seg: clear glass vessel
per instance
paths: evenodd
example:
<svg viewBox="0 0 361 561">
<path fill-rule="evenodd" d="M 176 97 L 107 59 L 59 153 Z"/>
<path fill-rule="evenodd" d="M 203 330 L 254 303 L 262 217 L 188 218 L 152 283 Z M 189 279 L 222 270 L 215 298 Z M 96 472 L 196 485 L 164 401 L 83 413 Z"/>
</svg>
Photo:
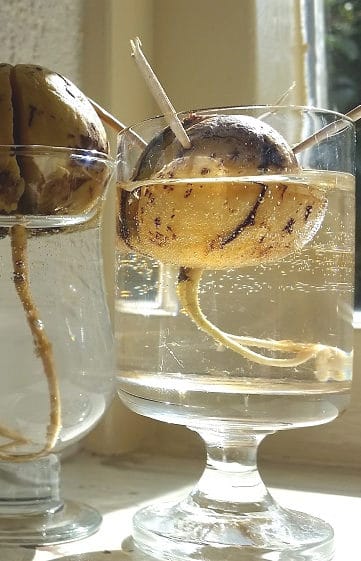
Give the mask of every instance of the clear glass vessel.
<svg viewBox="0 0 361 561">
<path fill-rule="evenodd" d="M 118 250 L 119 396 L 134 411 L 159 420 L 185 425 L 201 435 L 207 448 L 207 466 L 196 488 L 180 504 L 155 504 L 139 511 L 134 518 L 134 541 L 140 550 L 159 559 L 249 560 L 331 560 L 333 553 L 333 530 L 326 522 L 279 506 L 269 494 L 257 471 L 257 449 L 264 437 L 276 431 L 331 422 L 348 406 L 351 380 L 354 255 L 354 125 L 347 117 L 328 111 L 303 107 L 273 107 L 214 108 L 178 115 L 191 141 L 182 147 L 162 116 L 141 123 L 119 134 L 118 157 L 119 246 Z"/>
<path fill-rule="evenodd" d="M 89 506 L 63 500 L 60 494 L 60 468 L 59 453 L 85 435 L 101 418 L 114 391 L 114 346 L 104 287 L 100 243 L 100 222 L 102 206 L 112 169 L 112 163 L 107 156 L 93 151 L 37 146 L 0 146 L 0 317 L 1 378 L 0 383 L 0 544 L 37 545 L 51 544 L 83 538 L 96 531 L 101 521 L 101 515 Z"/>
</svg>

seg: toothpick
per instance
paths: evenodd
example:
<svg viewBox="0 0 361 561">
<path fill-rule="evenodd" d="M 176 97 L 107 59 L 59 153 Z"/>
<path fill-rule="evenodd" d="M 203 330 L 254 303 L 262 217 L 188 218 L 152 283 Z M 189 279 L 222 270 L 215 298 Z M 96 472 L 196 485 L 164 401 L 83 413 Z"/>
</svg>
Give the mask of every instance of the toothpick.
<svg viewBox="0 0 361 561">
<path fill-rule="evenodd" d="M 88 99 L 98 115 L 102 121 L 107 124 L 117 132 L 121 132 L 127 127 L 116 118 L 92 99 L 88 97 Z"/>
<path fill-rule="evenodd" d="M 296 84 L 295 80 L 287 90 L 283 92 L 279 98 L 271 105 L 274 106 L 278 106 L 282 104 L 283 102 L 293 90 Z M 261 121 L 262 120 L 271 115 L 275 113 L 275 108 L 264 113 L 258 117 Z"/>
<path fill-rule="evenodd" d="M 345 127 L 345 121 L 339 120 L 327 125 L 312 135 L 308 137 L 300 143 L 293 148 L 293 152 L 296 154 L 306 149 L 311 147 L 315 144 L 317 144 L 339 132 Z M 345 115 L 355 122 L 361 119 L 361 105 L 358 105 Z"/>
<path fill-rule="evenodd" d="M 359 120 L 361 117 L 361 105 L 358 105 L 347 113 L 346 114 L 347 118 L 348 117 L 355 122 Z"/>
<path fill-rule="evenodd" d="M 88 97 L 88 99 L 98 115 L 101 120 L 112 128 L 118 133 L 124 131 L 127 127 L 120 121 L 96 102 Z M 142 149 L 148 144 L 144 140 L 131 129 L 129 129 L 133 137 L 137 142 Z"/>
<path fill-rule="evenodd" d="M 183 127 L 173 106 L 141 49 L 142 44 L 138 36 L 135 39 L 130 41 L 133 56 L 151 92 L 162 112 L 168 124 L 181 144 L 185 149 L 189 149 L 191 145 L 189 138 Z"/>
<path fill-rule="evenodd" d="M 281 105 L 283 102 L 289 95 L 293 90 L 295 87 L 296 83 L 294 80 L 291 85 L 289 87 L 277 100 L 273 105 Z"/>
</svg>

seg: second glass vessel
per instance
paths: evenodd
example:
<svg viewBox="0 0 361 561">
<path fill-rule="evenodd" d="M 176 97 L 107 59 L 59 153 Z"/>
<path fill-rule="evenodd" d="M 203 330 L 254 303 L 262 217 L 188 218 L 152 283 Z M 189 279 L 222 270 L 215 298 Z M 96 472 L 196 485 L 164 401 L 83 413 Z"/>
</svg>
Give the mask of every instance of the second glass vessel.
<svg viewBox="0 0 361 561">
<path fill-rule="evenodd" d="M 87 537 L 98 529 L 102 519 L 100 513 L 92 507 L 73 501 L 63 500 L 60 489 L 60 453 L 68 446 L 77 442 L 92 429 L 104 413 L 114 392 L 114 350 L 112 329 L 104 289 L 100 236 L 100 226 L 103 203 L 113 167 L 113 161 L 104 154 L 88 150 L 41 146 L 0 146 L 0 264 L 0 338 L 1 360 L 0 401 L 0 545 L 43 545 L 65 542 Z"/>
<path fill-rule="evenodd" d="M 119 137 L 118 158 L 119 213 L 118 290 L 117 306 L 120 320 L 119 395 L 132 410 L 155 419 L 185 425 L 199 433 L 207 445 L 207 466 L 196 488 L 179 504 L 157 504 L 139 511 L 134 518 L 134 539 L 138 548 L 161 559 L 260 560 L 331 560 L 333 553 L 333 530 L 326 522 L 278 506 L 265 488 L 257 470 L 257 448 L 265 436 L 276 431 L 326 423 L 336 418 L 348 405 L 351 379 L 354 239 L 354 126 L 348 118 L 332 112 L 301 107 L 245 107 L 204 110 L 179 115 L 190 140 L 190 147 L 181 147 L 163 117 L 152 119 L 124 131 Z M 246 138 L 240 130 L 252 117 L 256 135 Z M 319 138 L 299 144 L 321 129 Z"/>
</svg>

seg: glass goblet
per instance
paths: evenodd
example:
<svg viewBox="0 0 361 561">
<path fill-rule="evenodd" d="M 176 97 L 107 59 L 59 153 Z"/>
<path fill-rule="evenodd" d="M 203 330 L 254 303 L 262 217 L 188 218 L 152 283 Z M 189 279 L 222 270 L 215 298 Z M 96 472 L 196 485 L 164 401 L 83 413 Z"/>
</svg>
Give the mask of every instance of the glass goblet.
<svg viewBox="0 0 361 561">
<path fill-rule="evenodd" d="M 147 120 L 118 135 L 119 259 L 117 308 L 119 315 L 119 396 L 129 408 L 145 416 L 189 427 L 203 437 L 207 450 L 207 466 L 198 484 L 182 502 L 150 505 L 135 514 L 133 535 L 137 548 L 159 559 L 249 560 L 330 560 L 333 553 L 333 530 L 325 521 L 279 506 L 267 490 L 257 470 L 257 448 L 264 438 L 275 431 L 322 424 L 334 420 L 348 405 L 351 378 L 354 239 L 354 126 L 347 117 L 328 111 L 303 107 L 243 107 L 204 110 L 178 114 L 190 141 L 190 147 L 182 147 L 163 117 Z M 179 305 L 168 306 L 164 311 L 151 303 L 167 290 L 170 295 L 178 294 Z"/>
<path fill-rule="evenodd" d="M 71 501 L 64 501 L 60 495 L 60 468 L 59 453 L 85 435 L 103 415 L 114 389 L 114 364 L 112 332 L 104 290 L 100 242 L 100 221 L 102 206 L 113 165 L 108 157 L 95 151 L 39 146 L 1 146 L 0 151 L 0 245 L 1 266 L 0 287 L 0 338 L 1 360 L 0 403 L 0 544 L 35 545 L 53 544 L 83 538 L 96 531 L 101 521 L 101 515 L 93 508 Z"/>
</svg>

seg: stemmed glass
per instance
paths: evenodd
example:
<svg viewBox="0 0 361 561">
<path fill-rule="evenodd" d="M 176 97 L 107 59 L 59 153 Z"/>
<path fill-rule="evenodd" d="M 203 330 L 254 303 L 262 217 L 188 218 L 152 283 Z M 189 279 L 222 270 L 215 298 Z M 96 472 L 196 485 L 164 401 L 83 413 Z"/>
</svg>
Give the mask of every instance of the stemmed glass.
<svg viewBox="0 0 361 561">
<path fill-rule="evenodd" d="M 53 544 L 83 538 L 96 531 L 101 521 L 101 516 L 94 508 L 72 501 L 63 501 L 60 492 L 60 468 L 59 453 L 85 435 L 103 415 L 114 390 L 114 347 L 104 287 L 100 243 L 100 227 L 102 206 L 113 167 L 112 159 L 95 151 L 41 146 L 0 146 L 0 257 L 1 261 L 0 292 L 1 335 L 0 428 L 0 544 L 35 545 Z"/>
<path fill-rule="evenodd" d="M 119 395 L 127 406 L 142 415 L 186 426 L 200 434 L 207 448 L 207 466 L 197 486 L 181 502 L 155 504 L 142 509 L 135 515 L 133 538 L 138 549 L 159 559 L 250 560 L 331 560 L 333 553 L 333 530 L 325 521 L 279 506 L 268 492 L 257 470 L 257 449 L 264 438 L 275 431 L 322 424 L 334 420 L 348 405 L 351 379 L 354 240 L 354 126 L 350 119 L 334 112 L 304 107 L 266 107 L 212 108 L 178 115 L 190 141 L 190 148 L 182 148 L 163 117 L 147 120 L 119 134 L 118 157 L 119 263 L 117 309 L 120 316 L 118 380 Z M 284 143 L 287 157 L 270 142 L 268 129 L 247 139 L 231 128 L 240 117 L 270 125 L 275 143 Z M 174 302 L 163 309 L 154 304 L 166 290 Z"/>
</svg>

